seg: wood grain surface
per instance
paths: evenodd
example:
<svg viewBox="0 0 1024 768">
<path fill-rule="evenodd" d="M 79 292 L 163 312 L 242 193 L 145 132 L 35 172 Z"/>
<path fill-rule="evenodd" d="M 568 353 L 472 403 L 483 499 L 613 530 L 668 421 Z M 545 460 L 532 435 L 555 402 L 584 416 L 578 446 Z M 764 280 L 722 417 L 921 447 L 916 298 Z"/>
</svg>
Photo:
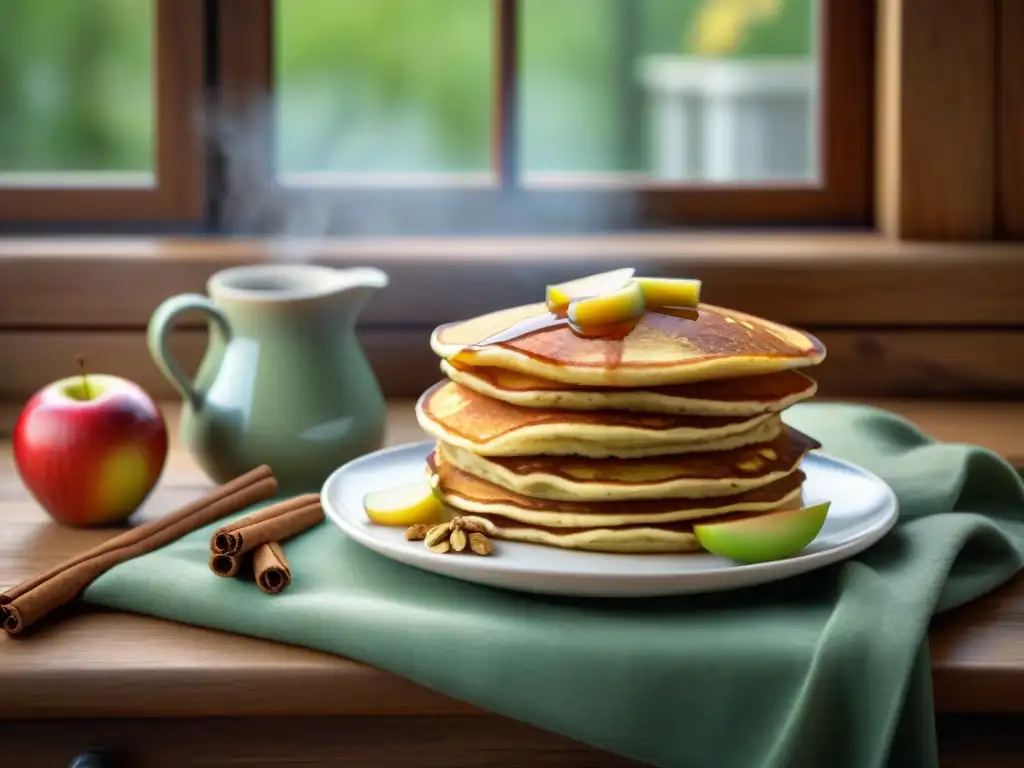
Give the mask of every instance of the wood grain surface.
<svg viewBox="0 0 1024 768">
<path fill-rule="evenodd" d="M 96 718 L 236 716 L 311 716 L 354 715 L 370 717 L 467 715 L 475 709 L 384 672 L 331 655 L 139 616 L 80 608 L 20 638 L 0 637 L 0 718 Z M 936 707 L 945 712 L 1024 712 L 1024 580 L 1018 579 L 1003 589 L 938 621 L 932 636 Z M 114 534 L 110 531 L 75 530 L 52 523 L 30 499 L 15 474 L 9 442 L 0 444 L 0 586 L 8 587 Z M 875 402 L 902 413 L 942 440 L 979 443 L 1024 463 L 1024 405 L 927 403 Z M 138 520 L 160 515 L 203 493 L 210 487 L 184 452 L 174 449 L 159 488 L 138 516 Z M 394 444 L 422 438 L 408 400 L 391 403 L 388 442 Z M 175 409 L 167 410 L 174 431 Z"/>
<path fill-rule="evenodd" d="M 934 331 L 923 329 L 879 332 L 870 330 L 812 329 L 828 349 L 828 363 L 813 371 L 821 397 L 1014 398 L 1024 391 L 1024 365 L 1007 365 L 1007 360 L 1024 360 L 1024 330 Z M 0 401 L 24 402 L 43 385 L 74 373 L 76 355 L 83 355 L 90 370 L 122 376 L 138 383 L 157 400 L 170 400 L 179 397 L 170 383 L 157 369 L 147 349 L 144 330 L 0 331 Z M 441 378 L 437 358 L 429 348 L 429 329 L 361 329 L 357 336 L 388 398 L 413 398 Z M 207 347 L 207 335 L 204 329 L 185 328 L 171 334 L 171 349 L 187 371 L 194 373 Z"/>
<path fill-rule="evenodd" d="M 0 765 L 13 768 L 46 768 L 64 766 L 87 745 L 100 745 L 123 766 L 146 768 L 259 768 L 275 766 L 295 768 L 485 768 L 628 768 L 642 765 L 508 719 L 478 715 L 458 717 L 250 719 L 241 718 L 77 721 L 71 720 L 0 723 L 0 738 L 5 743 Z"/>
<path fill-rule="evenodd" d="M 1020 241 L 1024 239 L 1024 143 L 1021 139 L 1024 134 L 1024 48 L 1021 44 L 1021 36 L 1024 29 L 1024 3 L 1019 0 L 998 0 L 998 59 L 997 126 L 998 142 L 996 150 L 998 182 L 996 211 L 998 234 L 1007 239 Z"/>
<path fill-rule="evenodd" d="M 123 766 L 154 768 L 296 768 L 395 768 L 402 765 L 417 768 L 624 768 L 642 765 L 518 722 L 482 715 L 463 715 L 459 717 L 394 717 L 224 718 L 126 719 L 23 721 L 0 722 L 0 738 L 4 742 L 3 765 L 21 768 L 48 768 L 67 765 L 73 756 L 87 749 L 100 746 Z M 939 716 L 940 768 L 1021 768 L 1019 735 L 1024 718 Z"/>
<path fill-rule="evenodd" d="M 818 328 L 966 327 L 1023 327 L 1024 243 L 907 243 L 871 234 L 753 232 L 574 237 L 437 238 L 373 238 L 300 243 L 285 252 L 271 241 L 239 239 L 92 238 L 0 238 L 0 330 L 143 329 L 160 301 L 182 292 L 204 292 L 207 279 L 218 270 L 241 264 L 307 259 L 337 267 L 375 265 L 387 272 L 392 282 L 364 310 L 359 320 L 370 327 L 431 329 L 437 324 L 543 299 L 546 285 L 616 267 L 633 266 L 643 275 L 701 279 L 708 302 L 794 325 Z"/>
<path fill-rule="evenodd" d="M 878 5 L 878 79 L 876 199 L 878 226 L 891 237 L 930 240 L 988 240 L 994 234 L 996 177 L 996 68 L 995 57 L 997 0 L 882 0 Z"/>
</svg>

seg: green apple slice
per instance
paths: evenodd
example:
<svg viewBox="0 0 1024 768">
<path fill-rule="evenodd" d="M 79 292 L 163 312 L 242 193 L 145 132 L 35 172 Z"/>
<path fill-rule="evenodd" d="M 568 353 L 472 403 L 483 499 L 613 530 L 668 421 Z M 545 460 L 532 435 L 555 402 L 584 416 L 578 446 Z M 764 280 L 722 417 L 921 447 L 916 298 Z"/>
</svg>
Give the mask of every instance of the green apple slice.
<svg viewBox="0 0 1024 768">
<path fill-rule="evenodd" d="M 619 290 L 631 280 L 635 272 L 634 268 L 623 268 L 593 275 L 555 285 L 548 286 L 546 292 L 546 301 L 548 310 L 557 314 L 564 313 L 573 300 L 601 295 Z"/>
<path fill-rule="evenodd" d="M 831 502 L 825 502 L 813 506 L 718 522 L 712 520 L 705 523 L 694 524 L 694 532 L 699 543 L 709 552 L 715 555 L 743 563 L 756 563 L 785 559 L 801 551 L 814 540 L 823 527 Z"/>
<path fill-rule="evenodd" d="M 412 525 L 440 522 L 443 516 L 443 507 L 428 478 L 410 483 L 369 493 L 364 496 L 364 510 L 371 521 L 381 525 L 406 527 Z"/>
</svg>

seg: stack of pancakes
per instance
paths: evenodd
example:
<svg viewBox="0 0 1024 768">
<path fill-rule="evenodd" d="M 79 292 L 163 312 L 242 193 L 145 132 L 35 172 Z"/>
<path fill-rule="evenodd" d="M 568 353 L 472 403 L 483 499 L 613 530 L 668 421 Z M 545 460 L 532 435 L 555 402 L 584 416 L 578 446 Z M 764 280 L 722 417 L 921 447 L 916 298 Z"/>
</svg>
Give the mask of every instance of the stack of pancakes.
<svg viewBox="0 0 1024 768">
<path fill-rule="evenodd" d="M 438 442 L 427 463 L 435 491 L 455 513 L 482 516 L 494 524 L 500 538 L 575 549 L 615 552 L 682 552 L 700 549 L 691 524 L 702 519 L 761 515 L 802 505 L 800 460 L 819 443 L 781 422 L 782 410 L 815 394 L 816 382 L 793 369 L 819 364 L 826 352 L 819 341 L 806 333 L 732 310 L 701 304 L 697 309 L 648 311 L 628 328 L 588 339 L 538 303 L 438 327 L 430 340 L 447 378 L 424 393 L 416 407 L 419 425 Z"/>
</svg>

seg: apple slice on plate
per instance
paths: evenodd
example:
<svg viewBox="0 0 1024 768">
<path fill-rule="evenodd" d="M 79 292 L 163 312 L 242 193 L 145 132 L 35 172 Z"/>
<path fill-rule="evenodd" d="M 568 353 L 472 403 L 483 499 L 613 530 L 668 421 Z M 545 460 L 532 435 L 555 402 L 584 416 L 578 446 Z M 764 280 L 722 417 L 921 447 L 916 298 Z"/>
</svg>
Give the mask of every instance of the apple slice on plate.
<svg viewBox="0 0 1024 768">
<path fill-rule="evenodd" d="M 364 497 L 363 506 L 368 518 L 373 522 L 381 525 L 406 527 L 414 525 L 442 522 L 444 508 L 441 502 L 435 494 L 428 477 L 414 482 L 369 493 Z"/>
<path fill-rule="evenodd" d="M 758 563 L 785 559 L 800 552 L 816 538 L 823 526 L 830 506 L 830 501 L 812 506 L 717 522 L 713 520 L 703 523 L 694 524 L 694 532 L 700 544 L 712 554 L 743 563 Z"/>
</svg>

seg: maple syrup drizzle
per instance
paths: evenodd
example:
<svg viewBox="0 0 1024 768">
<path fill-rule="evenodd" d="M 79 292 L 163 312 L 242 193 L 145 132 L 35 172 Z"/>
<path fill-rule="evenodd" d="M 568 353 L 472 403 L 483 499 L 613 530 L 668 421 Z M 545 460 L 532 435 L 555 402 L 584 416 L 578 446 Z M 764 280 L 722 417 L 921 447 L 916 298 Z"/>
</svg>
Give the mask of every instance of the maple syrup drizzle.
<svg viewBox="0 0 1024 768">
<path fill-rule="evenodd" d="M 472 353 L 494 346 L 507 346 L 512 342 L 567 326 L 576 337 L 597 342 L 606 342 L 602 345 L 606 367 L 613 368 L 621 364 L 623 349 L 621 342 L 633 331 L 643 316 L 622 321 L 591 326 L 584 328 L 572 323 L 568 317 L 568 307 L 563 307 L 554 312 L 548 311 L 533 317 L 523 319 L 481 341 L 465 346 L 452 356 L 451 361 L 457 363 L 472 364 Z M 696 322 L 700 313 L 692 307 L 660 307 L 648 308 L 647 312 Z"/>
</svg>

